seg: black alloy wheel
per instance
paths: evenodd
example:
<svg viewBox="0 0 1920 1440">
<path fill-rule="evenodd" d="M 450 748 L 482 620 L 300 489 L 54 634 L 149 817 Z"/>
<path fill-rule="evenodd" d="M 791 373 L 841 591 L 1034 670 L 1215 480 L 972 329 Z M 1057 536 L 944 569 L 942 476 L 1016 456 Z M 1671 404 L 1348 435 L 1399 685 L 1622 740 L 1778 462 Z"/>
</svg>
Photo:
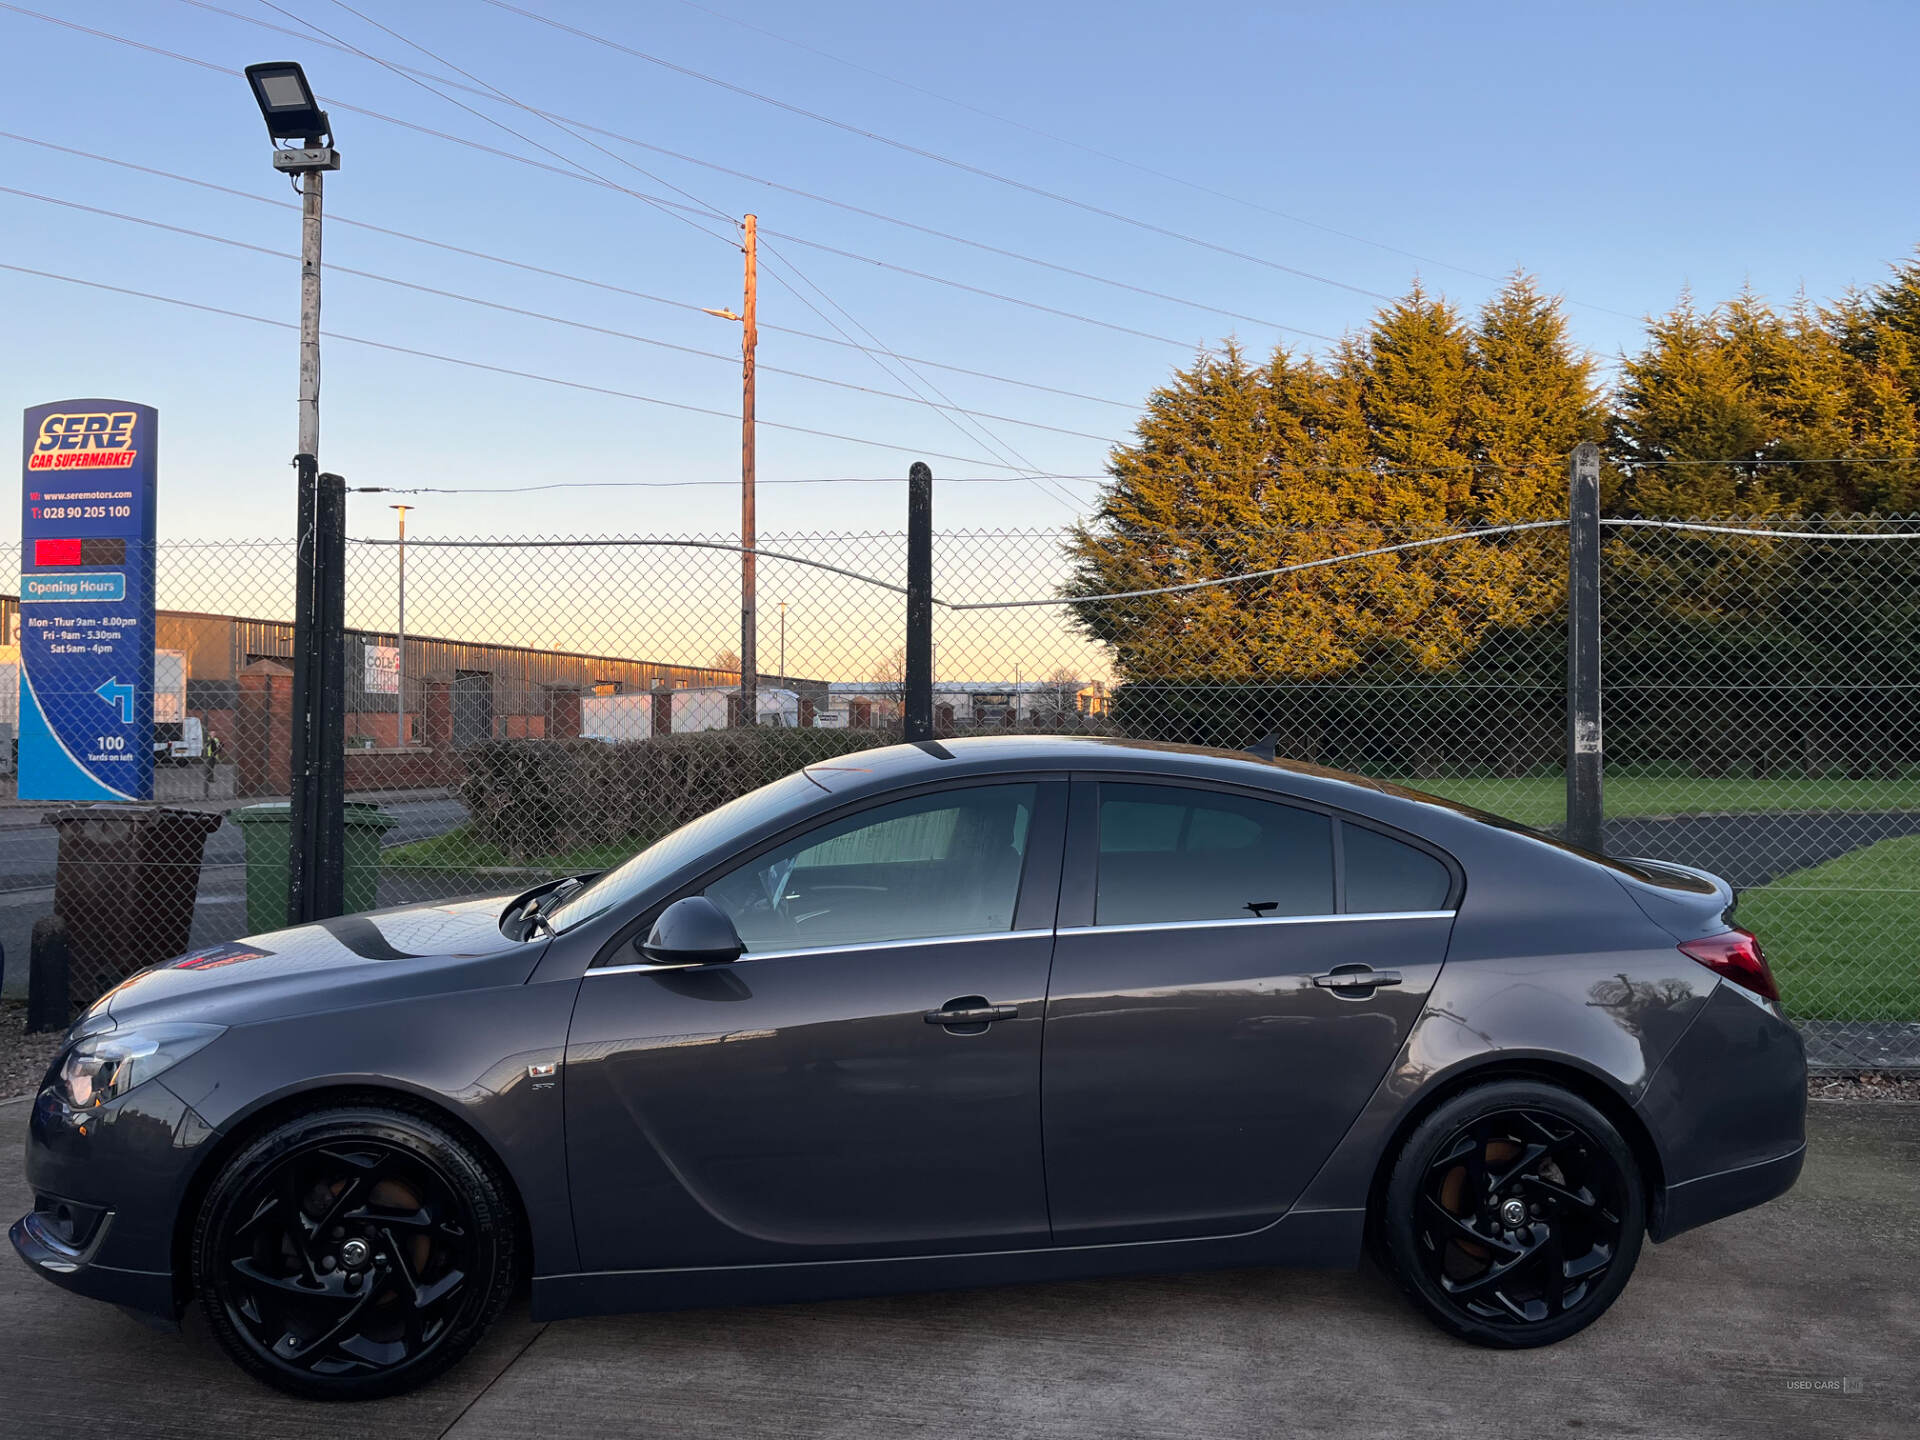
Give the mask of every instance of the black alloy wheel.
<svg viewBox="0 0 1920 1440">
<path fill-rule="evenodd" d="M 1630 1148 L 1610 1121 L 1588 1102 L 1548 1084 L 1510 1080 L 1459 1094 L 1426 1118 L 1402 1147 L 1389 1180 L 1380 1236 L 1388 1267 L 1430 1317 L 1458 1336 L 1493 1347 L 1520 1348 L 1553 1343 L 1585 1327 L 1603 1312 L 1624 1287 L 1636 1263 L 1644 1230 L 1645 1205 L 1641 1179 Z"/>
<path fill-rule="evenodd" d="M 212 1186 L 195 1234 L 196 1288 L 215 1335 L 244 1368 L 282 1389 L 320 1398 L 364 1398 L 410 1388 L 453 1364 L 469 1349 L 511 1294 L 515 1261 L 514 1224 L 502 1183 L 492 1166 L 435 1123 L 407 1111 L 357 1107 L 302 1115 L 271 1130 L 230 1161 Z"/>
</svg>

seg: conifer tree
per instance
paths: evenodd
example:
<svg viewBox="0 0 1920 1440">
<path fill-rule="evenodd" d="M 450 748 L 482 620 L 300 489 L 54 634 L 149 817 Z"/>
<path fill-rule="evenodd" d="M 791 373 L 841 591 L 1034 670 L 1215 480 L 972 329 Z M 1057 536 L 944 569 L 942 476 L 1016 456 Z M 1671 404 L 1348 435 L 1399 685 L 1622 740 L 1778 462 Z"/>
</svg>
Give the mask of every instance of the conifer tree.
<svg viewBox="0 0 1920 1440">
<path fill-rule="evenodd" d="M 1909 356 L 1920 355 L 1920 246 L 1913 255 L 1892 267 L 1892 277 L 1873 291 L 1868 301 L 1868 312 L 1875 325 L 1896 333 L 1904 338 Z"/>
<path fill-rule="evenodd" d="M 1238 346 L 1230 342 L 1219 355 L 1203 354 L 1150 395 L 1133 444 L 1116 449 L 1109 462 L 1113 477 L 1090 524 L 1077 528 L 1068 548 L 1076 563 L 1068 593 L 1097 594 L 1182 584 L 1239 573 L 1246 554 L 1241 539 L 1266 528 L 1260 512 L 1269 474 L 1265 414 L 1270 396 L 1266 376 L 1248 364 Z M 1076 616 L 1088 635 L 1112 647 L 1122 673 L 1176 673 L 1191 666 L 1227 674 L 1244 673 L 1248 665 L 1247 622 L 1221 603 L 1221 592 L 1204 590 L 1139 601 L 1107 601 L 1076 607 Z"/>
<path fill-rule="evenodd" d="M 1471 321 L 1418 285 L 1320 359 L 1278 351 L 1257 366 L 1234 344 L 1200 356 L 1150 395 L 1132 443 L 1115 449 L 1097 516 L 1072 536 L 1069 596 L 1088 596 L 1223 578 L 1387 546 L 1398 540 L 1560 515 L 1569 449 L 1604 434 L 1611 462 L 1605 495 L 1613 513 L 1679 518 L 1919 508 L 1920 412 L 1920 251 L 1880 286 L 1817 309 L 1803 297 L 1782 314 L 1749 290 L 1706 312 L 1688 294 L 1649 327 L 1605 405 L 1557 302 L 1517 272 Z M 1498 627 L 1526 627 L 1558 612 L 1565 574 L 1550 545 L 1463 541 L 1199 591 L 1074 605 L 1078 625 L 1112 649 L 1121 676 L 1214 686 L 1325 678 L 1372 666 L 1455 667 Z M 1687 548 L 1609 540 L 1618 586 L 1621 639 L 1636 624 L 1653 637 L 1675 624 L 1736 624 L 1782 602 L 1787 552 L 1752 540 L 1697 539 Z M 1721 611 L 1681 616 L 1669 606 L 1710 585 Z"/>
<path fill-rule="evenodd" d="M 1700 314 L 1688 293 L 1666 315 L 1650 320 L 1647 346 L 1624 362 L 1610 427 L 1613 456 L 1625 473 L 1620 502 L 1625 509 L 1651 516 L 1692 517 L 1773 512 L 1780 501 L 1753 462 L 1763 454 L 1768 427 L 1749 380 L 1754 343 L 1746 343 L 1747 360 L 1723 332 L 1717 316 Z"/>
<path fill-rule="evenodd" d="M 1576 444 L 1604 436 L 1604 412 L 1590 362 L 1576 355 L 1559 301 L 1542 295 L 1533 277 L 1517 272 L 1483 308 L 1473 340 L 1474 380 L 1467 401 L 1467 423 L 1477 460 L 1470 514 L 1473 519 L 1497 523 L 1559 516 L 1565 508 L 1567 455 Z"/>
</svg>

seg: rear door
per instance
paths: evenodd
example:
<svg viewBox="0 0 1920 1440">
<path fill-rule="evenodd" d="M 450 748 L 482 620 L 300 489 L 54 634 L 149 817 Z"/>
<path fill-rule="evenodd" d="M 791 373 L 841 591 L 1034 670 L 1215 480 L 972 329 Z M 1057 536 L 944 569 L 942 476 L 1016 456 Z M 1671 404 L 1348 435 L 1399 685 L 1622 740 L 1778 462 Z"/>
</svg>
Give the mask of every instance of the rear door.
<svg viewBox="0 0 1920 1440">
<path fill-rule="evenodd" d="M 1047 1014 L 1043 1099 L 1047 1174 L 1054 1239 L 1066 1244 L 1231 1234 L 1261 1227 L 1285 1213 L 1364 1105 L 1423 1005 L 1444 958 L 1459 883 L 1451 862 L 1417 842 L 1332 813 L 1266 795 L 1191 782 L 1076 779 Z"/>
</svg>

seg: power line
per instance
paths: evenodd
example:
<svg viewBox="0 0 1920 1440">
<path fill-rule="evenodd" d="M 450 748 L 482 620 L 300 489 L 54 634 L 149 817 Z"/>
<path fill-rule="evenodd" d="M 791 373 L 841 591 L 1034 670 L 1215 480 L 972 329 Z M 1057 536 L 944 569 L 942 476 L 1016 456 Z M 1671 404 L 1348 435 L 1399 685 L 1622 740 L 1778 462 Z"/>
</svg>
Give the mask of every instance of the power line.
<svg viewBox="0 0 1920 1440">
<path fill-rule="evenodd" d="M 530 273 L 686 311 L 705 313 L 703 306 L 543 266 L 348 217 L 338 213 L 328 213 L 328 223 L 358 229 Z M 0 138 L 22 143 L 277 208 L 298 210 L 295 203 L 9 131 L 0 130 Z M 1011 386 L 1137 412 L 1137 403 L 1092 395 L 920 357 L 901 356 L 906 361 Z M 762 329 L 832 346 L 862 350 L 871 348 L 847 339 L 763 322 Z"/>
<path fill-rule="evenodd" d="M 488 85 L 495 97 L 535 116 L 566 127 L 588 144 L 582 131 L 602 135 L 634 147 L 853 214 L 1058 273 L 1227 318 L 1326 341 L 1333 338 L 1314 331 L 1176 295 L 1044 259 L 847 202 L 649 142 L 626 134 L 511 99 Z M 205 0 L 178 0 L 184 4 L 280 34 L 297 35 L 295 31 L 255 17 L 243 15 Z M 388 68 L 423 77 L 453 88 L 481 94 L 479 87 L 462 86 L 443 77 L 382 61 Z M 327 46 L 347 54 L 365 55 L 341 43 Z M 667 184 L 649 171 L 640 171 L 658 183 Z M 440 61 L 451 69 L 466 74 L 450 62 Z M 797 236 L 781 236 L 802 243 L 810 243 Z M 402 43 L 413 44 L 390 30 Z M 385 30 L 376 20 L 367 22 Z M 414 45 L 430 56 L 434 53 Z"/>
<path fill-rule="evenodd" d="M 1213 242 L 1010 177 L 846 122 L 653 55 L 594 32 L 534 12 L 505 0 L 482 0 L 486 4 L 665 69 L 862 138 L 1019 190 L 1151 233 L 1342 290 L 1390 303 L 1395 297 Z"/>
<path fill-rule="evenodd" d="M 608 181 L 573 161 L 569 169 L 331 96 L 320 96 L 331 107 L 564 178 L 625 193 L 657 207 L 708 216 L 711 208 L 685 205 Z M 1190 350 L 1208 350 L 1204 345 L 1103 320 L 1082 313 L 1051 306 L 909 268 L 856 252 L 841 250 L 788 233 L 762 231 L 780 238 L 829 250 L 848 258 L 930 282 L 1080 323 Z M 236 78 L 241 72 L 211 62 L 0 0 L 1 9 Z M 1333 338 L 1322 333 L 1261 321 L 1276 328 L 1331 342 Z M 405 69 L 368 57 L 403 74 Z"/>
<path fill-rule="evenodd" d="M 448 94 L 443 90 L 407 70 L 342 40 L 314 22 L 298 16 L 284 9 L 272 0 L 255 0 L 259 4 L 297 22 L 334 45 L 382 67 L 461 110 L 577 170 L 582 174 L 609 187 L 626 193 L 703 234 L 730 244 L 730 237 L 717 233 L 681 212 L 684 208 L 619 184 L 575 159 L 549 147 L 516 129 Z M 731 225 L 731 217 L 678 187 L 627 162 L 623 161 L 657 184 L 662 184 L 682 195 L 694 204 L 696 212 L 704 211 Z M 338 0 L 334 0 L 335 4 L 391 35 L 395 34 Z"/>
<path fill-rule="evenodd" d="M 503 0 L 486 0 L 485 2 L 523 17 L 702 81 L 886 145 L 1088 212 L 1309 280 L 1388 302 L 1394 297 L 1300 268 L 1248 253 L 1241 252 L 1201 238 L 1188 235 L 1008 177 L 932 151 L 926 150 L 832 118 L 674 63 L 624 45 L 606 37 L 503 2 Z M 475 81 L 507 103 L 554 123 L 579 126 L 580 129 L 585 129 L 689 163 L 704 167 L 818 202 L 871 217 L 891 224 L 896 224 L 958 243 L 1080 277 L 1230 317 L 1302 334 L 1312 335 L 1314 338 L 1328 339 L 1315 333 L 1275 322 L 1189 300 L 1160 293 L 1130 284 L 1064 266 L 914 223 L 904 219 L 869 210 L 678 152 L 676 152 L 605 128 L 595 126 L 518 102 L 484 81 Z M 1063 144 L 1066 144 L 1163 179 L 1167 179 L 1219 197 L 1235 201 L 1252 208 L 1355 241 L 1370 244 L 1427 264 L 1434 264 L 1498 283 L 1500 278 L 1435 260 L 1364 238 L 1326 225 L 1293 216 L 1105 153 L 1021 123 L 1007 119 L 1004 123 L 1009 123 Z M 359 50 L 300 17 L 297 17 L 270 0 L 258 2 L 332 40 L 335 49 L 347 50 L 404 75 L 418 74 L 409 67 L 397 66 Z M 344 0 L 333 0 L 341 8 L 471 80 L 476 78 L 424 47 L 416 44 L 368 16 L 344 3 Z M 209 0 L 182 0 L 183 3 L 248 24 L 288 34 L 298 34 L 271 23 L 209 3 Z M 689 193 L 644 171 L 641 172 L 684 195 Z M 991 116 L 989 111 L 976 112 L 1001 120 L 1003 117 Z M 593 143 L 585 140 L 585 137 L 575 134 L 575 138 L 583 139 L 584 143 Z M 949 103 L 964 104 L 964 102 L 950 101 Z M 927 95 L 936 93 L 924 90 Z M 946 101 L 947 97 L 935 96 Z M 801 46 L 804 50 L 812 47 Z M 975 109 L 972 105 L 964 108 Z M 787 41 L 790 44 L 800 43 Z M 1609 313 L 1624 314 L 1624 312 Z M 893 78 L 880 76 L 887 79 Z"/>
<path fill-rule="evenodd" d="M 927 400 L 921 392 L 918 386 L 908 382 L 908 389 L 914 393 L 912 397 L 925 403 L 944 419 L 969 438 L 978 441 L 984 440 L 989 451 L 997 455 L 1003 455 L 1003 453 L 1011 453 L 1015 459 L 1021 461 L 1028 469 L 1037 468 L 1032 466 L 1030 462 L 1016 450 L 1011 447 L 1000 444 L 984 424 L 980 420 L 969 413 L 965 424 L 958 418 L 959 410 L 943 392 L 929 382 L 929 387 L 944 400 L 948 402 L 945 408 Z M 797 268 L 793 266 L 791 262 L 786 260 L 783 255 L 779 258 L 791 269 L 811 288 L 843 315 L 852 320 L 851 315 L 835 302 L 822 290 L 810 280 L 799 272 Z M 395 32 L 384 26 L 377 26 L 395 39 L 399 39 L 437 62 L 444 65 L 449 63 L 428 49 L 402 37 Z M 1052 498 L 1058 503 L 1065 505 L 1071 512 L 1075 507 L 1070 497 L 1065 497 L 1063 493 L 1049 489 L 1039 481 L 1033 481 L 1034 485 Z M 521 106 L 519 102 L 502 90 L 489 84 L 487 88 L 500 98 L 508 103 L 524 109 L 528 107 Z M 337 39 L 324 30 L 303 19 L 300 23 L 305 25 L 330 39 Z M 707 203 L 702 199 L 676 187 L 672 187 L 679 193 L 699 204 L 706 205 Z M 358 15 L 359 13 L 346 3 L 346 0 L 332 0 L 337 7 L 346 10 L 350 13 Z M 547 123 L 553 124 L 564 132 L 579 138 L 576 133 L 558 121 L 551 120 Z M 288 14 L 271 0 L 259 0 L 264 4 L 282 14 Z M 878 337 L 864 327 L 860 327 L 870 340 L 879 345 Z M 808 302 L 810 307 L 815 309 L 817 313 L 822 313 L 822 318 L 826 318 L 836 329 L 840 328 L 833 321 Z M 431 90 L 435 88 L 423 81 L 415 80 L 413 82 Z M 461 71 L 456 67 L 451 67 L 469 79 L 477 79 L 465 71 Z M 464 110 L 471 110 L 471 108 L 457 101 L 452 101 Z M 603 147 L 597 145 L 593 147 L 611 155 L 611 152 L 606 152 Z M 880 363 L 877 356 L 870 356 L 876 364 Z M 395 68 L 384 61 L 377 62 L 386 65 L 390 69 Z M 508 133 L 518 133 L 503 125 L 502 129 L 508 129 Z M 708 206 L 718 214 L 722 213 L 717 208 Z M 638 166 L 629 167 L 639 170 Z M 1088 436 L 1083 438 L 1100 438 Z M 589 141 L 585 143 L 593 144 L 594 142 Z M 638 173 L 646 174 L 645 170 Z M 580 167 L 584 172 L 586 167 Z M 586 171 L 589 175 L 594 172 Z M 613 157 L 618 161 L 620 157 Z M 369 56 L 365 58 L 378 58 Z M 361 16 L 363 20 L 367 17 Z M 882 364 L 883 369 L 887 368 Z M 623 161 L 619 163 L 629 163 Z M 897 357 L 893 357 L 897 362 Z"/>
<path fill-rule="evenodd" d="M 421 293 L 596 334 L 726 363 L 737 364 L 737 357 L 500 302 L 325 261 L 326 270 Z M 297 254 L 66 199 L 0 185 L 0 193 L 101 216 L 280 259 L 299 259 Z M 761 366 L 762 371 L 884 398 L 927 404 L 921 396 L 892 392 L 783 367 Z M 1033 421 L 952 406 L 948 407 L 968 415 L 1111 444 L 1123 443 L 1114 438 Z"/>
<path fill-rule="evenodd" d="M 552 376 L 323 329 L 324 338 L 394 353 L 641 403 L 737 421 L 737 413 Z M 63 274 L 0 262 L 1 270 L 167 304 L 284 329 L 298 329 L 297 323 Z M 764 419 L 758 423 L 771 428 L 926 457 L 950 460 L 1016 471 L 1018 467 L 976 457 L 955 455 Z"/>
<path fill-rule="evenodd" d="M 997 441 L 993 435 L 975 421 L 973 428 L 976 433 L 969 433 L 966 427 L 949 412 L 934 406 L 935 411 L 975 443 L 983 443 L 988 451 L 1004 462 L 1010 452 L 1020 466 L 1007 466 L 1028 473 L 1036 469 L 1024 456 Z M 897 355 L 885 348 L 875 335 L 834 302 L 785 256 L 770 245 L 765 247 L 779 265 L 784 265 L 803 283 L 820 295 L 821 299 L 832 305 L 896 363 L 900 363 Z M 770 267 L 767 273 L 835 330 L 850 341 L 852 337 L 830 316 L 820 309 L 805 294 L 782 277 L 777 267 Z M 905 384 L 918 395 L 920 387 L 912 380 L 891 369 L 874 351 L 867 351 L 868 358 L 886 373 Z M 1034 487 L 1071 510 L 1078 510 L 1073 502 L 1037 479 L 1031 479 Z M 918 380 L 945 398 L 945 394 L 923 376 L 906 367 Z"/>
<path fill-rule="evenodd" d="M 682 4 L 790 46 L 964 110 L 1147 175 L 1293 223 L 1385 251 L 1422 264 L 1446 269 L 1494 284 L 1503 283 L 1504 277 L 1445 261 L 1267 205 L 1125 157 L 990 110 L 808 44 L 736 16 L 730 15 L 694 0 L 681 0 Z M 1569 297 L 1568 304 L 1637 321 L 1640 316 Z M 203 0 L 186 0 L 199 5 Z"/>
<path fill-rule="evenodd" d="M 1192 349 L 1207 348 L 1171 337 L 1009 295 L 995 290 L 940 276 L 784 232 L 764 229 L 760 233 L 824 252 L 972 294 L 1128 335 Z M 1279 327 L 1331 343 L 1334 337 L 1293 327 Z"/>
</svg>

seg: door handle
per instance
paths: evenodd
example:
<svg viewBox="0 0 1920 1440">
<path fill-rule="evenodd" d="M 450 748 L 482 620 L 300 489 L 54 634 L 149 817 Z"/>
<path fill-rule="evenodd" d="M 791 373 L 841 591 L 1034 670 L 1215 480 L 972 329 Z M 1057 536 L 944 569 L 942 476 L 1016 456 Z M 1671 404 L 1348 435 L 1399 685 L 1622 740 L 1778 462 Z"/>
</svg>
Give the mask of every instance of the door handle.
<svg viewBox="0 0 1920 1440">
<path fill-rule="evenodd" d="M 1018 1005 L 993 1005 L 982 1002 L 949 1002 L 948 1007 L 924 1012 L 925 1023 L 947 1026 L 966 1025 L 979 1025 L 998 1020 L 1016 1018 L 1018 1014 Z"/>
<path fill-rule="evenodd" d="M 1377 987 L 1399 985 L 1403 976 L 1397 971 L 1362 968 L 1337 970 L 1333 972 L 1314 976 L 1312 981 L 1316 987 L 1333 990 L 1337 993 L 1351 993 L 1371 990 Z"/>
</svg>

